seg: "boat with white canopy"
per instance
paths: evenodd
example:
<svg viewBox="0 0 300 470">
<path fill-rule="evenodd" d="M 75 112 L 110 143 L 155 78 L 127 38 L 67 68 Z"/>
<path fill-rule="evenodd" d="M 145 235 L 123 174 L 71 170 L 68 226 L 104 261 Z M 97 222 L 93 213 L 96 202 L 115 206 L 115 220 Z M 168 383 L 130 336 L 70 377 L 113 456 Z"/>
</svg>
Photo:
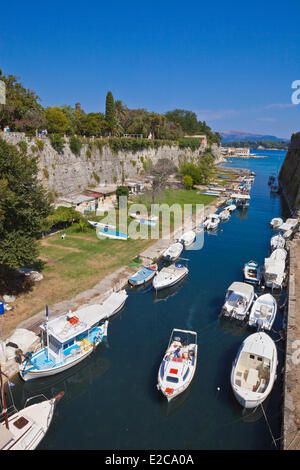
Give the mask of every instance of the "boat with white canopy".
<svg viewBox="0 0 300 470">
<path fill-rule="evenodd" d="M 162 268 L 154 278 L 153 281 L 153 286 L 155 290 L 158 290 L 172 286 L 182 280 L 188 273 L 188 268 L 180 264 L 173 264 Z"/>
<path fill-rule="evenodd" d="M 263 403 L 263 402 L 271 392 L 276 378 L 276 371 L 278 362 L 277 355 L 276 345 L 269 335 L 264 332 L 257 332 L 247 337 L 242 344 L 233 363 L 231 374 L 231 384 L 235 397 L 242 406 L 246 408 L 254 408 Z"/>
<path fill-rule="evenodd" d="M 257 327 L 258 329 L 270 331 L 274 322 L 276 316 L 277 310 L 277 303 L 275 299 L 271 294 L 267 293 L 260 296 L 255 300 L 251 309 L 249 317 L 249 326 L 253 327 Z"/>
<path fill-rule="evenodd" d="M 25 359 L 18 369 L 22 379 L 26 381 L 37 378 L 53 375 L 66 370 L 80 362 L 90 355 L 103 340 L 107 337 L 108 321 L 107 319 L 121 310 L 128 296 L 125 290 L 118 292 L 114 292 L 101 304 L 96 304 L 80 308 L 75 312 L 70 312 L 55 318 L 49 321 L 49 316 L 47 313 L 47 321 L 40 326 L 44 338 L 44 346 L 34 354 L 26 353 Z"/>
<path fill-rule="evenodd" d="M 183 248 L 183 244 L 179 242 L 176 242 L 168 247 L 168 249 L 164 251 L 162 255 L 165 260 L 173 262 L 174 261 L 178 259 L 182 252 L 184 247 Z"/>
<path fill-rule="evenodd" d="M 197 333 L 193 331 L 177 329 L 174 328 L 172 332 L 166 352 L 159 368 L 157 387 L 167 399 L 169 401 L 176 397 L 186 390 L 190 384 L 194 376 L 196 368 L 198 347 L 197 342 Z"/>
<path fill-rule="evenodd" d="M 273 236 L 270 241 L 271 250 L 274 250 L 278 248 L 285 248 L 285 238 L 280 234 Z"/>
<path fill-rule="evenodd" d="M 274 258 L 270 257 L 265 259 L 264 266 L 264 280 L 266 287 L 274 289 L 281 289 L 286 276 L 285 273 L 285 260 L 281 258 Z"/>
<path fill-rule="evenodd" d="M 249 194 L 235 193 L 234 193 L 230 196 L 233 201 L 235 201 L 235 204 L 238 209 L 244 209 L 248 208 L 249 204 L 250 196 Z"/>
<path fill-rule="evenodd" d="M 244 320 L 253 302 L 254 298 L 254 290 L 253 286 L 242 282 L 233 282 L 229 287 L 227 291 L 224 304 L 222 308 L 221 315 L 228 317 L 234 318 L 238 320 Z"/>
</svg>

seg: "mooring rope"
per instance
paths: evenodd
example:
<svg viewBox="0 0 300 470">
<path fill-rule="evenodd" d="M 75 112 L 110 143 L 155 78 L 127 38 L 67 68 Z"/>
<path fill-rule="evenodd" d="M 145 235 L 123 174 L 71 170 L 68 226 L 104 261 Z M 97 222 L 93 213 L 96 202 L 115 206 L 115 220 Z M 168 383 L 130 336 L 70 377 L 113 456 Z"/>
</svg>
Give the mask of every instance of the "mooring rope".
<svg viewBox="0 0 300 470">
<path fill-rule="evenodd" d="M 276 448 L 277 448 L 277 446 L 276 441 L 274 437 L 269 423 L 263 407 L 263 405 L 261 402 L 261 407 L 266 421 L 271 435 L 273 442 Z"/>
</svg>

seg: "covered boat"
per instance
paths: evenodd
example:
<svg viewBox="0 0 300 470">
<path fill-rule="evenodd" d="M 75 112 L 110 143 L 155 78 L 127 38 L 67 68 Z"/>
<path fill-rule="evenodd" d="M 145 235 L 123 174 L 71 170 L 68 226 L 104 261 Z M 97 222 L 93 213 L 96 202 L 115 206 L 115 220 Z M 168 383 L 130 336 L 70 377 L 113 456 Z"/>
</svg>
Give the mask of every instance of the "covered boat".
<svg viewBox="0 0 300 470">
<path fill-rule="evenodd" d="M 278 248 L 284 248 L 285 246 L 285 239 L 282 235 L 278 234 L 273 236 L 270 241 L 271 250 L 274 250 Z"/>
<path fill-rule="evenodd" d="M 136 286 L 144 284 L 153 278 L 157 273 L 158 268 L 157 264 L 153 264 L 153 265 L 143 267 L 133 275 L 130 277 L 128 281 L 131 285 Z"/>
<path fill-rule="evenodd" d="M 277 362 L 278 364 L 276 345 L 269 335 L 263 332 L 257 332 L 247 337 L 242 344 L 238 352 L 232 367 L 231 378 L 231 384 L 235 397 L 242 406 L 246 408 L 254 408 L 261 404 L 265 400 L 272 390 L 276 377 Z"/>
<path fill-rule="evenodd" d="M 219 215 L 217 214 L 209 214 L 207 218 L 203 224 L 204 228 L 205 228 L 208 230 L 212 230 L 217 228 L 219 224 L 220 220 Z"/>
<path fill-rule="evenodd" d="M 168 261 L 174 261 L 179 258 L 183 250 L 183 244 L 179 242 L 177 242 L 169 246 L 169 248 L 163 252 L 163 258 Z"/>
<path fill-rule="evenodd" d="M 226 295 L 224 304 L 222 308 L 221 314 L 227 317 L 231 317 L 240 320 L 244 320 L 251 306 L 254 299 L 254 290 L 253 286 L 242 282 L 233 282 L 228 289 Z"/>
<path fill-rule="evenodd" d="M 252 260 L 247 263 L 244 266 L 243 272 L 244 276 L 244 281 L 248 283 L 253 284 L 260 285 L 262 277 L 262 270 L 259 264 L 255 261 L 252 261 Z"/>
<path fill-rule="evenodd" d="M 193 331 L 177 329 L 173 329 L 166 352 L 160 366 L 158 374 L 158 380 L 157 387 L 167 399 L 169 401 L 179 395 L 187 389 L 191 382 L 195 373 L 197 361 L 197 352 L 198 348 L 197 343 L 197 333 Z"/>
<path fill-rule="evenodd" d="M 177 283 L 185 277 L 188 273 L 188 268 L 180 264 L 173 264 L 169 266 L 162 268 L 154 278 L 153 281 L 153 286 L 155 290 L 158 290 L 169 287 Z"/>
<path fill-rule="evenodd" d="M 191 230 L 182 234 L 182 235 L 178 240 L 184 247 L 188 247 L 189 246 L 194 242 L 196 237 L 196 233 L 192 230 Z"/>
<path fill-rule="evenodd" d="M 254 302 L 250 312 L 249 319 L 249 326 L 256 327 L 263 330 L 271 330 L 273 324 L 276 316 L 277 310 L 277 303 L 275 299 L 271 294 L 267 293 L 258 297 Z"/>
<path fill-rule="evenodd" d="M 281 289 L 283 285 L 285 278 L 285 260 L 281 258 L 272 258 L 273 257 L 265 258 L 264 269 L 264 280 L 266 287 L 274 289 Z"/>
</svg>

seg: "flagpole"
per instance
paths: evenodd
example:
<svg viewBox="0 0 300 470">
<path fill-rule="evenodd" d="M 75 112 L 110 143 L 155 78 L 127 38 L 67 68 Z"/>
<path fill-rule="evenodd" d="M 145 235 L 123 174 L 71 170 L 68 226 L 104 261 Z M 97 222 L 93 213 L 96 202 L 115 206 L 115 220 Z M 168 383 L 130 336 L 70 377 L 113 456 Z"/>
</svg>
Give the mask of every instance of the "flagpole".
<svg viewBox="0 0 300 470">
<path fill-rule="evenodd" d="M 47 359 L 49 362 L 49 342 L 48 327 L 49 315 L 48 304 L 46 307 L 46 317 L 47 323 L 46 321 L 47 337 Z"/>
</svg>

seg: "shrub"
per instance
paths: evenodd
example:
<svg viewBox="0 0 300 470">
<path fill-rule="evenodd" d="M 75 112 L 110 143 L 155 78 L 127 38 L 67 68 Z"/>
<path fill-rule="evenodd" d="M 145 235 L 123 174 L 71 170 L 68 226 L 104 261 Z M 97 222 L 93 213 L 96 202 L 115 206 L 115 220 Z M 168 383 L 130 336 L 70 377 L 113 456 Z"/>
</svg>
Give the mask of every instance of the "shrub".
<svg viewBox="0 0 300 470">
<path fill-rule="evenodd" d="M 79 156 L 82 147 L 82 143 L 80 139 L 74 136 L 73 135 L 70 139 L 69 145 L 72 152 L 77 156 Z"/>
<path fill-rule="evenodd" d="M 61 153 L 63 149 L 65 142 L 65 141 L 60 134 L 52 134 L 51 136 L 50 134 L 50 139 L 52 147 L 59 153 Z"/>
</svg>

